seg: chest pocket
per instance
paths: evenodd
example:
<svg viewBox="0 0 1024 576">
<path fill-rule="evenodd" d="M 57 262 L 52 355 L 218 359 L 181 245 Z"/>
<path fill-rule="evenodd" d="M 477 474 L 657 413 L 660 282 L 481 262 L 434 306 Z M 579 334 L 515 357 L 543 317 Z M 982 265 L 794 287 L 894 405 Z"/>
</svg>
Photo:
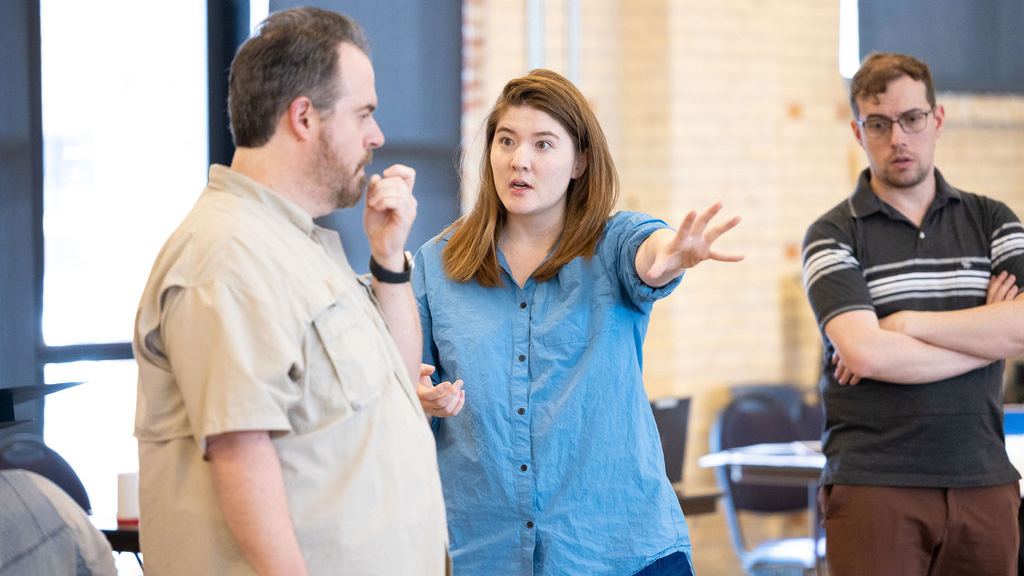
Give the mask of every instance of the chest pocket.
<svg viewBox="0 0 1024 576">
<path fill-rule="evenodd" d="M 383 325 L 370 316 L 369 305 L 353 301 L 358 295 L 346 294 L 316 317 L 313 324 L 325 361 L 312 376 L 323 381 L 314 385 L 329 387 L 324 392 L 329 399 L 339 391 L 348 407 L 359 412 L 379 398 L 386 382 L 394 376 L 391 359 L 382 339 L 387 333 L 382 331 Z"/>
<path fill-rule="evenodd" d="M 544 291 L 538 295 L 543 302 L 542 313 L 543 320 L 541 341 L 548 346 L 585 343 L 603 332 L 612 331 L 616 329 L 613 311 L 617 303 L 617 298 L 607 276 L 591 272 L 585 276 L 574 269 L 570 269 L 565 272 L 577 272 L 573 274 L 561 274 L 554 280 L 538 287 L 538 291 Z M 572 261 L 576 268 L 580 267 L 579 263 Z"/>
</svg>

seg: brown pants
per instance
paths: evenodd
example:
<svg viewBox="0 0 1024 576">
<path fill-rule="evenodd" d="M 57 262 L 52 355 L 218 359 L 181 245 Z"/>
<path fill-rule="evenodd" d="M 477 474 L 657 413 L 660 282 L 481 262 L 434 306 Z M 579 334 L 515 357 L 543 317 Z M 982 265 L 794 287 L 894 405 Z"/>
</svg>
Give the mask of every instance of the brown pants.
<svg viewBox="0 0 1024 576">
<path fill-rule="evenodd" d="M 981 488 L 913 488 L 847 485 L 825 486 L 819 494 L 826 537 L 826 554 L 830 576 L 1015 576 L 1017 572 L 1017 556 L 1020 545 L 1018 519 L 1021 496 L 1018 483 Z"/>
</svg>

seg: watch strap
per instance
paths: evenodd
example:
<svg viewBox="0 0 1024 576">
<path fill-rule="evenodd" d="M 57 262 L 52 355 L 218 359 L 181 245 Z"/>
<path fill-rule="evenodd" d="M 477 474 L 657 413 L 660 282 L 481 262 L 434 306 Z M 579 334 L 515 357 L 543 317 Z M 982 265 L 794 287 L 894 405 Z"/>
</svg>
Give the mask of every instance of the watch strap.
<svg viewBox="0 0 1024 576">
<path fill-rule="evenodd" d="M 369 269 L 372 276 L 379 282 L 393 284 L 399 284 L 409 282 L 411 278 L 412 266 L 412 257 L 410 252 L 405 251 L 404 256 L 404 269 L 400 272 L 396 272 L 383 268 L 371 255 L 369 263 Z"/>
</svg>

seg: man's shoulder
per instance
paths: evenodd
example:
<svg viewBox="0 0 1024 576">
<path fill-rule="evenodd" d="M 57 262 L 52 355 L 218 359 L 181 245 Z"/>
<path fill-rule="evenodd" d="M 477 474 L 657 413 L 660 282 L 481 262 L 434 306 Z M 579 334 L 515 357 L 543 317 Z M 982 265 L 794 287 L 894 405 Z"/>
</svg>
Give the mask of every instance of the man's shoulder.
<svg viewBox="0 0 1024 576">
<path fill-rule="evenodd" d="M 818 217 L 808 226 L 805 237 L 805 243 L 811 239 L 817 239 L 824 236 L 833 237 L 840 233 L 851 229 L 854 218 L 853 207 L 852 209 L 850 198 L 845 198 Z"/>
<path fill-rule="evenodd" d="M 273 259 L 274 255 L 301 247 L 308 248 L 314 243 L 310 236 L 280 213 L 253 199 L 228 193 L 204 192 L 196 206 L 176 232 L 179 241 L 186 241 L 201 249 L 207 249 L 215 253 L 220 252 L 233 258 L 266 260 Z"/>
<path fill-rule="evenodd" d="M 1009 211 L 1009 209 L 1005 203 L 992 197 L 960 188 L 949 183 L 938 169 L 935 170 L 936 182 L 936 193 L 941 197 L 948 197 L 960 200 L 967 206 L 976 206 L 988 209 L 1003 209 Z"/>
<path fill-rule="evenodd" d="M 1006 236 L 1010 235 L 1016 238 L 1023 232 L 1019 216 L 1004 202 L 992 197 L 977 193 L 950 188 L 955 195 L 956 201 L 952 201 L 948 204 L 959 209 L 957 218 L 972 226 L 978 227 L 982 233 L 995 236 Z"/>
<path fill-rule="evenodd" d="M 169 286 L 194 286 L 218 283 L 232 286 L 245 292 L 287 294 L 286 285 L 309 283 L 334 271 L 329 259 L 312 238 L 285 218 L 255 202 L 228 193 L 208 194 L 204 193 L 192 211 L 168 239 L 156 261 L 151 279 L 159 282 L 161 290 Z"/>
<path fill-rule="evenodd" d="M 957 193 L 961 201 L 966 204 L 980 207 L 988 210 L 997 209 L 1004 209 L 1009 210 L 1008 206 L 1002 201 L 987 195 L 955 188 L 953 188 Z"/>
<path fill-rule="evenodd" d="M 840 222 L 847 221 L 855 216 L 851 202 L 851 198 L 848 197 L 841 200 L 819 216 L 812 225 L 827 222 Z"/>
</svg>

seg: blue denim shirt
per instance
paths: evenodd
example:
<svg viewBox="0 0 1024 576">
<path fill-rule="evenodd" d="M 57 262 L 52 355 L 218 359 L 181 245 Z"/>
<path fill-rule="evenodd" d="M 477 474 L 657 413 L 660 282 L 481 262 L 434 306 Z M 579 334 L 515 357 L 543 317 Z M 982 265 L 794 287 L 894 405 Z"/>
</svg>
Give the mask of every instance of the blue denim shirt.
<svg viewBox="0 0 1024 576">
<path fill-rule="evenodd" d="M 417 254 L 413 278 L 424 334 L 424 362 L 436 365 L 435 382 L 465 380 L 466 401 L 458 416 L 433 420 L 447 513 L 454 573 L 458 575 L 627 575 L 676 550 L 691 554 L 687 525 L 665 471 L 660 441 L 642 381 L 642 346 L 653 301 L 670 294 L 679 280 L 657 290 L 642 283 L 634 268 L 638 245 L 665 223 L 643 214 L 620 212 L 609 219 L 593 258 L 577 258 L 564 266 L 553 280 L 539 283 L 530 278 L 521 290 L 513 280 L 504 256 L 498 253 L 505 286 L 494 288 L 452 281 L 445 275 L 440 257 L 448 237 L 431 239 Z"/>
</svg>

